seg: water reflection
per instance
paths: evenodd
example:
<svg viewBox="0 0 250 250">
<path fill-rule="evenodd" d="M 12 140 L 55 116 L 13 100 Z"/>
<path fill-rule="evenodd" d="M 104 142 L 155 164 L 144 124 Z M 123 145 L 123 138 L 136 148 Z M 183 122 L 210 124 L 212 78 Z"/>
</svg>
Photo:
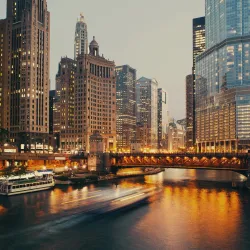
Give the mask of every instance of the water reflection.
<svg viewBox="0 0 250 250">
<path fill-rule="evenodd" d="M 106 199 L 112 199 L 153 186 L 161 186 L 162 194 L 151 196 L 151 203 L 126 213 L 122 212 L 118 217 L 111 216 L 103 221 L 98 219 L 87 225 L 83 224 L 73 227 L 66 232 L 69 237 L 65 238 L 64 232 L 56 236 L 58 247 L 44 243 L 44 249 L 69 249 L 73 244 L 76 249 L 86 248 L 90 249 L 93 243 L 97 249 L 217 249 L 250 249 L 249 237 L 250 231 L 250 226 L 248 222 L 250 217 L 250 192 L 243 192 L 229 188 L 222 188 L 217 186 L 216 182 L 210 182 L 206 185 L 201 185 L 199 181 L 211 181 L 230 182 L 235 179 L 240 180 L 241 176 L 235 173 L 222 171 L 184 170 L 170 169 L 157 175 L 121 180 L 115 186 L 110 183 L 77 187 L 67 186 L 44 192 L 35 193 L 8 198 L 0 197 L 0 234 L 13 231 L 21 227 L 26 228 L 33 224 L 42 224 L 46 222 L 54 223 L 55 219 L 62 218 L 81 212 L 88 206 L 95 208 L 95 202 L 102 202 Z M 16 238 L 17 243 L 21 240 Z M 241 245 L 244 240 L 244 246 Z"/>
<path fill-rule="evenodd" d="M 229 189 L 219 189 L 211 187 L 205 188 L 200 188 L 193 182 L 185 186 L 179 185 L 165 185 L 163 195 L 159 202 L 152 203 L 149 210 L 137 223 L 136 228 L 136 232 L 141 234 L 141 237 L 148 237 L 141 231 L 147 229 L 147 234 L 153 237 L 160 237 L 151 229 L 153 224 L 157 227 L 157 231 L 161 233 L 161 241 L 166 242 L 171 242 L 176 249 L 203 249 L 202 246 L 209 246 L 213 248 L 220 245 L 226 247 L 220 249 L 239 249 L 235 241 L 236 234 L 240 237 L 241 230 L 243 206 L 239 192 Z M 166 173 L 155 176 L 148 176 L 144 178 L 147 183 L 162 183 L 170 178 Z M 192 177 L 196 173 L 189 172 L 188 174 Z M 185 172 L 185 176 L 178 176 L 182 179 L 187 177 Z M 172 176 L 175 175 L 175 170 Z"/>
</svg>

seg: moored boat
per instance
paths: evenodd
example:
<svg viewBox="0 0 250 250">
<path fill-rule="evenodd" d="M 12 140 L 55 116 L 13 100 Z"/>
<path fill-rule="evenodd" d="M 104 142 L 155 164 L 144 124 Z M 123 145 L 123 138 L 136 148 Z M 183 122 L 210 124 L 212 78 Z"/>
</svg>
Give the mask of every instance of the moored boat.
<svg viewBox="0 0 250 250">
<path fill-rule="evenodd" d="M 69 178 L 69 175 L 57 175 L 59 176 L 54 176 L 56 186 L 57 185 L 68 185 L 72 184 L 72 183 Z"/>
<path fill-rule="evenodd" d="M 13 195 L 21 194 L 40 191 L 45 190 L 52 188 L 55 184 L 53 176 L 50 172 L 43 172 L 37 173 L 30 173 L 25 175 L 19 176 L 12 176 L 5 178 L 1 178 L 0 181 L 0 195 L 12 196 Z"/>
</svg>

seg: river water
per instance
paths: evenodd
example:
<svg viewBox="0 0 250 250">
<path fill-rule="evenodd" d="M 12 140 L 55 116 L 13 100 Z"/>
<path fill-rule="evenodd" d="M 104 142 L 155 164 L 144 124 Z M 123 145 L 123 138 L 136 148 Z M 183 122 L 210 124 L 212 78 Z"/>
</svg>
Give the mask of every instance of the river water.
<svg viewBox="0 0 250 250">
<path fill-rule="evenodd" d="M 53 190 L 10 197 L 0 197 L 0 249 L 47 249 L 79 249 L 122 250 L 181 249 L 250 249 L 250 191 L 243 189 L 232 189 L 230 183 L 235 180 L 244 181 L 243 177 L 235 173 L 223 171 L 187 170 L 169 169 L 157 175 L 122 180 L 118 183 L 104 183 L 82 187 L 57 187 Z M 125 209 L 107 213 L 103 212 L 96 216 L 91 213 L 97 204 L 106 204 L 105 199 L 110 199 L 109 208 L 116 197 L 124 197 L 132 192 L 155 186 L 158 187 L 158 192 L 152 194 L 149 200 L 138 203 Z M 125 198 L 118 200 L 124 202 Z"/>
</svg>

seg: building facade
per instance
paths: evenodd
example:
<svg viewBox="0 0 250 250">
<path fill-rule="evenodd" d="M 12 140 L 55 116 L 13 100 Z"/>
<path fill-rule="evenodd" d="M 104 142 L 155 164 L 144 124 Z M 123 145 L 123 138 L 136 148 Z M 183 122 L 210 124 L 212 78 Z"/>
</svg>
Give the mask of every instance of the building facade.
<svg viewBox="0 0 250 250">
<path fill-rule="evenodd" d="M 88 54 L 88 36 L 87 25 L 84 19 L 84 18 L 83 14 L 80 14 L 80 19 L 81 20 L 77 21 L 75 32 L 74 50 L 74 59 L 76 60 L 79 55 L 84 54 Z"/>
<path fill-rule="evenodd" d="M 136 90 L 136 98 L 137 108 L 136 112 L 137 120 L 138 123 L 143 124 L 143 127 L 146 126 L 148 136 L 146 141 L 144 142 L 146 143 L 145 147 L 148 148 L 153 149 L 157 149 L 158 147 L 158 82 L 154 79 L 150 79 L 143 77 L 138 80 L 137 79 Z"/>
<path fill-rule="evenodd" d="M 250 79 L 250 18 L 247 11 L 250 7 L 250 1 L 236 0 L 206 0 L 206 51 L 196 58 L 196 130 L 198 150 L 201 152 L 227 152 L 246 151 L 250 146 L 250 97 L 249 93 Z"/>
<path fill-rule="evenodd" d="M 99 46 L 94 37 L 89 47 L 89 55 L 79 55 L 77 62 L 77 67 L 75 89 L 75 119 L 74 119 L 77 144 L 78 148 L 81 148 L 88 153 L 90 150 L 89 138 L 96 130 L 100 133 L 103 139 L 104 147 L 104 152 L 115 151 L 116 149 L 116 86 L 115 65 L 113 61 L 110 61 L 101 56 L 100 57 Z"/>
<path fill-rule="evenodd" d="M 6 33 L 8 45 L 7 58 L 9 59 L 4 62 L 5 72 L 8 76 L 5 75 L 6 87 L 6 104 L 5 108 L 6 116 L 6 121 L 4 127 L 10 131 L 10 142 L 17 145 L 22 152 L 28 151 L 33 152 L 48 152 L 49 115 L 49 88 L 50 44 L 50 14 L 47 10 L 47 2 L 40 0 L 7 0 L 7 24 Z"/>
<path fill-rule="evenodd" d="M 205 22 L 205 17 L 201 17 L 193 19 L 193 73 L 195 76 L 196 57 L 198 56 L 205 51 L 206 47 Z"/>
<path fill-rule="evenodd" d="M 116 92 L 117 114 L 116 126 L 117 132 L 117 149 L 122 150 L 129 151 L 131 147 L 131 142 L 135 139 L 136 127 L 136 95 L 135 91 L 136 81 L 136 70 L 127 65 L 116 67 Z"/>
<path fill-rule="evenodd" d="M 167 149 L 166 138 L 167 140 L 167 127 L 169 123 L 168 116 L 168 97 L 167 93 L 164 89 L 160 88 L 158 90 L 158 149 Z"/>
<path fill-rule="evenodd" d="M 194 76 L 193 74 L 186 76 L 186 116 L 187 120 L 186 141 L 186 147 L 189 151 L 190 150 L 194 147 L 195 137 L 195 96 L 194 89 L 195 91 L 194 84 Z"/>
<path fill-rule="evenodd" d="M 170 152 L 178 152 L 184 149 L 185 145 L 185 130 L 184 126 L 173 121 L 174 122 L 169 123 L 168 129 L 167 132 L 168 150 Z"/>
<path fill-rule="evenodd" d="M 56 96 L 56 91 L 54 90 L 50 90 L 49 95 L 49 134 L 53 134 L 53 130 L 54 118 L 53 113 L 55 108 Z"/>
<path fill-rule="evenodd" d="M 198 18 L 193 19 L 193 31 L 192 29 L 193 35 L 193 60 L 192 75 L 188 75 L 186 78 L 186 107 L 187 129 L 187 134 L 186 147 L 189 151 L 195 147 L 196 138 L 195 123 L 195 84 L 196 62 L 196 57 L 198 56 L 205 51 L 205 17 L 200 17 Z"/>
<path fill-rule="evenodd" d="M 10 21 L 6 19 L 4 20 L 0 20 L 0 128 L 7 128 L 7 116 L 6 112 L 7 106 L 7 99 L 8 69 L 8 64 L 7 62 L 9 57 L 10 51 L 8 48 L 8 38 L 10 34 L 10 30 L 8 33 L 8 26 L 10 25 Z"/>
<path fill-rule="evenodd" d="M 74 148 L 75 150 L 77 144 L 76 140 L 74 136 L 75 130 L 74 131 L 75 123 L 75 102 L 74 98 L 75 94 L 75 84 L 76 62 L 75 60 L 65 57 L 61 59 L 58 69 L 58 72 L 56 76 L 56 88 L 55 97 L 56 101 L 54 109 L 54 132 L 59 134 L 60 139 L 61 149 L 66 151 Z"/>
</svg>

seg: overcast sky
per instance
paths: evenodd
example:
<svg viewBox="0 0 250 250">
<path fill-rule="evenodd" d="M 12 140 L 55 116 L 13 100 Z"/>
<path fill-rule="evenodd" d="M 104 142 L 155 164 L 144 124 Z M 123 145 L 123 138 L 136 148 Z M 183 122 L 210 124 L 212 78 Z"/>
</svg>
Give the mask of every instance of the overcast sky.
<svg viewBox="0 0 250 250">
<path fill-rule="evenodd" d="M 114 60 L 117 65 L 127 64 L 137 69 L 137 78 L 144 76 L 150 78 L 156 78 L 162 88 L 166 89 L 169 94 L 169 105 L 170 115 L 178 119 L 185 117 L 185 78 L 187 74 L 191 73 L 192 63 L 192 19 L 204 15 L 205 8 L 204 4 L 204 0 L 97 0 L 93 1 L 87 0 L 47 0 L 48 4 L 48 8 L 51 14 L 51 66 L 50 70 L 51 82 L 51 90 L 55 85 L 55 77 L 61 56 L 73 57 L 74 49 L 74 36 L 76 20 L 82 11 L 87 21 L 88 28 L 89 40 L 95 35 L 100 47 L 100 51 L 107 59 Z M 6 14 L 6 0 L 0 0 L 0 19 L 5 18 Z"/>
</svg>

